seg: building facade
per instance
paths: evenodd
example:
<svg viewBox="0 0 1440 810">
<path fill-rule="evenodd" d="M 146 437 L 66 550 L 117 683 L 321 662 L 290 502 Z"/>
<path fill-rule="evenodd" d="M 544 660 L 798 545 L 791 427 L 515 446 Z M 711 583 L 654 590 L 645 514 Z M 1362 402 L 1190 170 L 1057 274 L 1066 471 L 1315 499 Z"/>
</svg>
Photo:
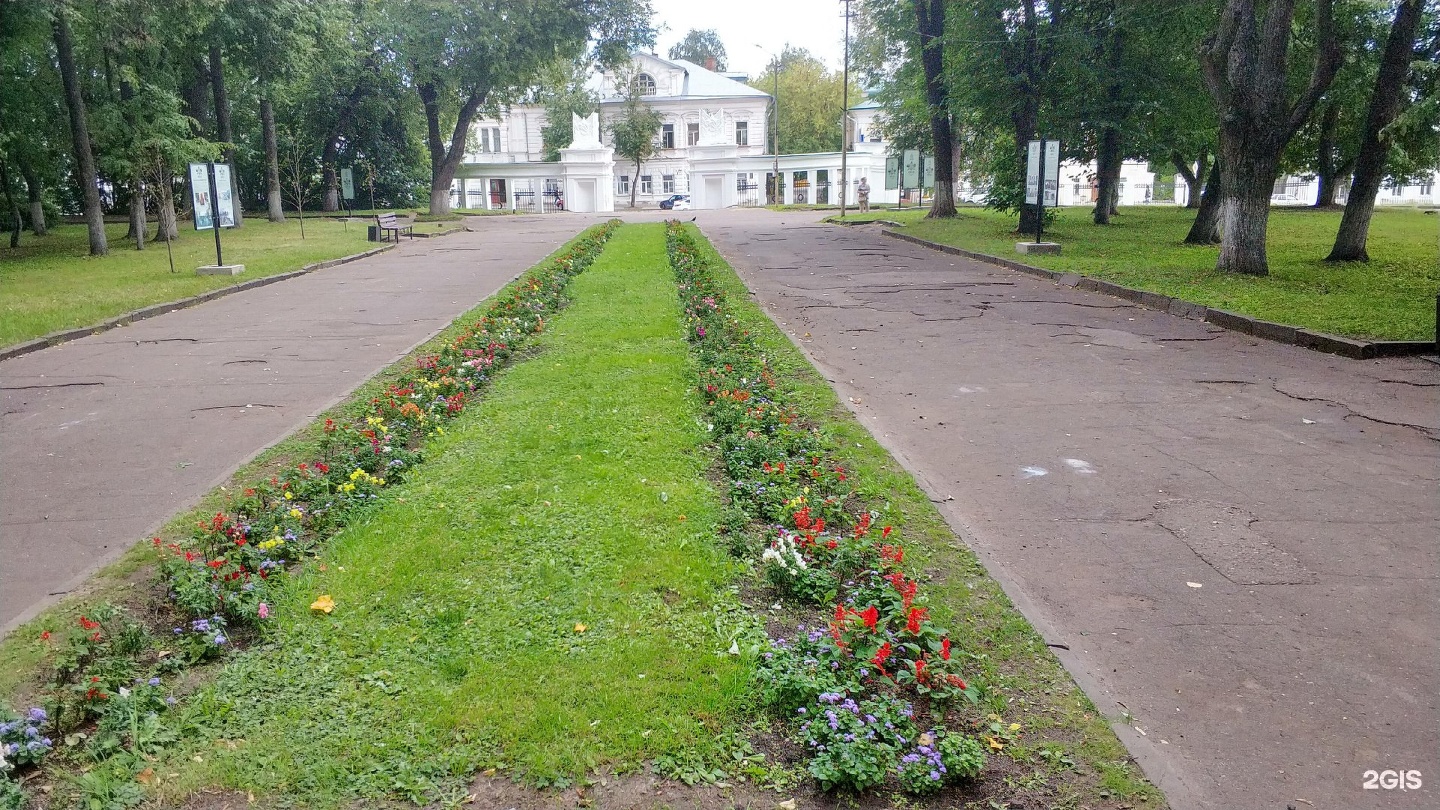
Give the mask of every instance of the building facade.
<svg viewBox="0 0 1440 810">
<path fill-rule="evenodd" d="M 694 208 L 720 208 L 771 202 L 832 204 L 840 202 L 842 162 L 851 178 L 847 201 L 853 205 L 861 177 L 869 179 L 872 202 L 887 201 L 883 185 L 885 155 L 881 143 L 857 136 L 872 131 L 876 107 L 858 107 L 850 114 L 867 128 L 857 130 L 853 151 L 775 156 L 770 148 L 774 98 L 746 84 L 744 75 L 717 72 L 684 60 L 667 60 L 648 53 L 633 57 L 632 72 L 646 104 L 660 114 L 663 123 L 656 134 L 658 153 L 638 167 L 615 161 L 609 125 L 624 104 L 624 91 L 615 72 L 597 73 L 586 86 L 599 100 L 598 132 L 582 118 L 575 121 L 587 141 L 578 136 L 557 162 L 546 162 L 542 131 L 547 124 L 545 109 L 535 105 L 514 105 L 497 118 L 476 121 L 472 145 L 451 189 L 456 207 L 544 212 L 561 209 L 606 211 L 628 206 L 633 195 L 636 207 L 652 207 L 676 194 L 689 194 Z M 889 202 L 898 200 L 898 192 L 891 191 Z M 603 191 L 589 183 L 608 185 Z"/>
</svg>

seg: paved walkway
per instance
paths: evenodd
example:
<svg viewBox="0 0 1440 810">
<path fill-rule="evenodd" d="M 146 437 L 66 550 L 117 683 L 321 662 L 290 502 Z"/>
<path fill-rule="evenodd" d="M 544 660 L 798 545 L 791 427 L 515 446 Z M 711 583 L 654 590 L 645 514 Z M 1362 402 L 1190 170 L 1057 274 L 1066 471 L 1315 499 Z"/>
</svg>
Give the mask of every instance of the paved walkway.
<svg viewBox="0 0 1440 810">
<path fill-rule="evenodd" d="M 1135 718 L 1119 733 L 1177 809 L 1440 807 L 1440 656 L 1437 652 L 1440 558 L 1440 443 L 1440 368 L 1423 360 L 1352 361 L 1259 340 L 884 237 L 875 229 L 819 225 L 812 213 L 698 212 L 699 224 L 875 434 L 905 461 L 1047 640 L 1070 647 L 1056 652 L 1105 714 Z M 1362 790 L 1368 769 L 1419 769 L 1426 779 L 1422 791 Z"/>
<path fill-rule="evenodd" d="M 471 218 L 473 232 L 408 242 L 385 254 L 217 300 L 0 363 L 0 633 L 10 630 L 188 507 L 257 453 L 283 438 L 525 270 L 590 223 L 588 219 L 559 215 L 539 217 Z"/>
</svg>

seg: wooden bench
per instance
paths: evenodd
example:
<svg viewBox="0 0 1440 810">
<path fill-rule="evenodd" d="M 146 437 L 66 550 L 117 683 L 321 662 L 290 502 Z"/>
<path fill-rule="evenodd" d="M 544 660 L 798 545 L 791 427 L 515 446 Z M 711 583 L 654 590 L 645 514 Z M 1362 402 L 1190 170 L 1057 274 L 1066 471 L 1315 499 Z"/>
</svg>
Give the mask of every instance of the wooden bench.
<svg viewBox="0 0 1440 810">
<path fill-rule="evenodd" d="M 403 233 L 413 238 L 413 223 L 405 223 L 400 221 L 394 213 L 385 213 L 376 216 L 378 229 L 379 241 L 383 242 L 387 241 L 386 236 L 387 231 L 394 234 L 393 240 L 398 242 L 399 236 Z"/>
</svg>

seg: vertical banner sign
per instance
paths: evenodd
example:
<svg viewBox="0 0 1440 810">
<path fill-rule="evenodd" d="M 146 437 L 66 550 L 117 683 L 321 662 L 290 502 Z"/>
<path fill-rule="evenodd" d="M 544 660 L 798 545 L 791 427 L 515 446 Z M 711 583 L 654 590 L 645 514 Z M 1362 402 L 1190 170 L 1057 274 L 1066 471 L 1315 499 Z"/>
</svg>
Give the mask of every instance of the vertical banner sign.
<svg viewBox="0 0 1440 810">
<path fill-rule="evenodd" d="M 887 190 L 895 190 L 899 188 L 899 175 L 900 159 L 894 156 L 886 157 L 884 187 Z"/>
<path fill-rule="evenodd" d="M 920 184 L 920 152 L 915 149 L 908 149 L 903 152 L 903 165 L 902 188 L 918 188 Z"/>
<path fill-rule="evenodd" d="M 1058 207 L 1059 166 L 1060 162 L 1060 144 L 1058 140 L 1046 140 L 1045 144 L 1044 157 L 1044 205 L 1050 207 Z"/>
<path fill-rule="evenodd" d="M 207 230 L 213 227 L 213 221 L 207 165 L 203 163 L 190 163 L 189 167 L 195 230 Z"/>
<path fill-rule="evenodd" d="M 345 200 L 352 200 L 355 198 L 355 190 L 353 168 L 341 168 L 341 173 L 342 193 Z"/>
<path fill-rule="evenodd" d="M 1028 144 L 1025 195 L 1024 202 L 1028 205 L 1036 205 L 1039 201 L 1040 165 L 1041 145 L 1039 140 L 1030 140 Z"/>
<path fill-rule="evenodd" d="M 921 185 L 927 188 L 935 188 L 935 160 L 933 156 L 927 155 L 922 155 L 922 176 Z"/>
<path fill-rule="evenodd" d="M 230 167 L 223 163 L 214 163 L 216 197 L 214 207 L 215 216 L 221 227 L 230 228 L 235 227 L 233 186 L 231 180 Z"/>
</svg>

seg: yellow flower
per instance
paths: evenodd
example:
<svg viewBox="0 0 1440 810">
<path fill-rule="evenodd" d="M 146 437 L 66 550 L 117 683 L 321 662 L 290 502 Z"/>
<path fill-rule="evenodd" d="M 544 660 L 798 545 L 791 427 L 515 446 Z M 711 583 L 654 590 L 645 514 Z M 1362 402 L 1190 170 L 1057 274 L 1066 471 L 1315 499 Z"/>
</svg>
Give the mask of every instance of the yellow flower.
<svg viewBox="0 0 1440 810">
<path fill-rule="evenodd" d="M 320 611 L 328 614 L 332 613 L 335 607 L 335 603 L 332 597 L 328 593 L 318 597 L 310 606 L 312 610 Z"/>
<path fill-rule="evenodd" d="M 585 624 L 581 623 L 577 623 L 574 627 L 574 631 L 579 634 L 583 634 L 588 628 Z"/>
<path fill-rule="evenodd" d="M 287 490 L 284 494 L 284 498 L 287 500 L 293 500 L 293 493 Z"/>
<path fill-rule="evenodd" d="M 302 512 L 298 509 L 290 509 L 289 515 L 293 518 L 298 519 L 302 517 Z"/>
</svg>

